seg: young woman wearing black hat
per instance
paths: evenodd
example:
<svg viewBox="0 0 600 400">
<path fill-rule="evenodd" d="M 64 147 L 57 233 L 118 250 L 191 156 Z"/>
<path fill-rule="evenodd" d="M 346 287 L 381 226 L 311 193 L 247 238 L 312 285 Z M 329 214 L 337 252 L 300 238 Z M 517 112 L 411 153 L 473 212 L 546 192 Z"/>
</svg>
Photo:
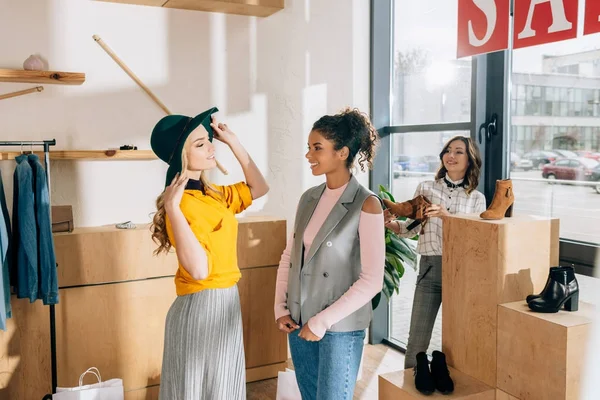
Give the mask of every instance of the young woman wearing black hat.
<svg viewBox="0 0 600 400">
<path fill-rule="evenodd" d="M 177 115 L 170 115 L 160 120 L 152 132 L 151 144 L 154 152 L 169 165 L 165 191 L 157 198 L 157 211 L 153 217 L 152 236 L 159 246 L 155 253 L 168 252 L 171 247 L 175 248 L 179 265 L 175 278 L 177 297 L 169 311 L 166 320 L 164 350 L 159 399 L 167 400 L 228 399 L 245 399 L 245 368 L 241 312 L 237 284 L 241 276 L 237 263 L 237 221 L 234 214 L 242 212 L 256 199 L 265 195 L 269 189 L 263 176 L 234 133 L 224 124 L 216 123 L 212 115 L 217 109 L 213 108 L 193 118 Z M 205 172 L 216 167 L 214 153 L 213 137 L 228 145 L 242 166 L 246 181 L 227 186 L 211 185 L 206 179 Z"/>
</svg>

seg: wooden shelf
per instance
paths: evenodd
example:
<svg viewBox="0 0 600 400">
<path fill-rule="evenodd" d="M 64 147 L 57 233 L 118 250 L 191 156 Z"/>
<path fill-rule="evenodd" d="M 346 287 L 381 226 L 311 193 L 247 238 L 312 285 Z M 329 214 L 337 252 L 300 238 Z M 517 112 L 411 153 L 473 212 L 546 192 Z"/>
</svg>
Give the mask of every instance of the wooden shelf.
<svg viewBox="0 0 600 400">
<path fill-rule="evenodd" d="M 0 69 L 0 82 L 23 83 L 53 84 L 74 85 L 80 85 L 84 83 L 85 79 L 85 73 L 50 71 L 32 71 L 24 70 Z"/>
<path fill-rule="evenodd" d="M 261 17 L 266 17 L 284 9 L 284 0 L 95 0 L 101 1 L 125 4 L 139 5 L 190 10 L 212 12 L 243 15 Z"/>
<path fill-rule="evenodd" d="M 155 160 L 157 157 L 152 150 L 71 150 L 59 151 L 50 151 L 50 159 L 53 160 Z M 0 160 L 13 160 L 17 155 L 23 154 L 19 151 L 15 152 L 0 152 Z M 41 158 L 44 158 L 44 153 L 36 151 L 35 153 Z M 27 154 L 31 152 L 25 151 L 24 153 Z"/>
</svg>

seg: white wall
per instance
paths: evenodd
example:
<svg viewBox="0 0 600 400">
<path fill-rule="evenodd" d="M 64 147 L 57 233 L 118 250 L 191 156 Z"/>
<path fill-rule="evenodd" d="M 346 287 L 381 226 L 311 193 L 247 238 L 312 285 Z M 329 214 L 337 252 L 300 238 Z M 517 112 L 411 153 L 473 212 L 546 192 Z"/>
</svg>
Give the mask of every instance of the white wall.
<svg viewBox="0 0 600 400">
<path fill-rule="evenodd" d="M 53 70 L 86 72 L 86 82 L 81 86 L 45 85 L 43 92 L 0 101 L 0 140 L 38 140 L 56 138 L 57 149 L 105 149 L 131 143 L 141 149 L 149 149 L 149 137 L 154 124 L 164 115 L 162 110 L 129 78 L 91 37 L 97 33 L 174 113 L 193 115 L 215 105 L 222 111 L 217 115 L 237 133 L 271 184 L 269 196 L 257 202 L 248 213 L 265 213 L 293 220 L 297 200 L 304 190 L 323 181 L 311 176 L 304 156 L 306 139 L 312 123 L 323 114 L 335 112 L 345 106 L 356 106 L 368 112 L 369 98 L 369 0 L 286 0 L 286 9 L 264 19 L 249 17 L 78 0 L 0 0 L 0 68 L 20 68 L 29 54 L 38 53 L 45 57 Z M 52 204 L 73 204 L 76 226 L 95 226 L 129 220 L 147 223 L 164 180 L 165 165 L 160 161 L 52 161 Z M 227 178 L 215 170 L 212 180 L 220 184 L 244 179 L 241 170 L 227 148 L 219 145 L 216 155 L 231 173 Z M 2 161 L 0 165 L 9 203 L 12 199 L 13 161 Z M 0 94 L 35 86 L 30 84 L 0 83 Z M 368 183 L 366 174 L 360 174 L 361 183 Z"/>
</svg>

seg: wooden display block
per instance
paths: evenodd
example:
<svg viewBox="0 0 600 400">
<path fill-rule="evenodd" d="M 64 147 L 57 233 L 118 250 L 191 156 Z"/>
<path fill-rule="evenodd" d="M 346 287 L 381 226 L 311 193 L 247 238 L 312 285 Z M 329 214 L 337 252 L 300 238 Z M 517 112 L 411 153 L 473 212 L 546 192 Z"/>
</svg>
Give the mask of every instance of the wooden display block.
<svg viewBox="0 0 600 400">
<path fill-rule="evenodd" d="M 238 284 L 244 332 L 243 331 L 245 351 L 246 368 L 251 369 L 263 366 L 273 366 L 269 369 L 255 371 L 247 376 L 257 377 L 259 380 L 276 377 L 278 371 L 284 371 L 287 358 L 287 335 L 278 329 L 272 312 L 265 312 L 273 309 L 277 270 L 277 266 L 246 269 L 242 271 L 242 277 Z"/>
<path fill-rule="evenodd" d="M 449 367 L 450 374 L 455 384 L 455 389 L 453 393 L 449 395 L 444 395 L 437 391 L 432 395 L 426 396 L 417 391 L 414 385 L 414 370 L 410 369 L 379 375 L 378 389 L 379 393 L 379 400 L 402 400 L 425 399 L 437 398 L 442 399 L 481 400 L 495 400 L 495 389 L 469 376 Z"/>
<path fill-rule="evenodd" d="M 135 229 L 118 229 L 112 225 L 99 227 L 77 228 L 72 233 L 54 233 L 54 239 L 59 287 L 64 287 L 113 282 L 117 282 L 174 275 L 177 268 L 177 260 L 174 252 L 167 255 L 154 256 L 153 251 L 158 247 L 152 240 L 149 225 L 141 224 Z"/>
<path fill-rule="evenodd" d="M 112 282 L 118 282 L 174 275 L 177 269 L 177 260 L 174 250 L 167 255 L 154 256 L 153 253 L 157 246 L 153 241 L 147 224 L 138 224 L 136 229 L 118 229 L 112 225 L 86 228 L 77 228 L 71 233 L 54 233 L 55 250 L 58 267 L 58 280 L 60 287 L 65 287 Z M 239 217 L 237 250 L 239 268 L 274 266 L 278 264 L 286 244 L 286 220 L 265 216 Z"/>
<path fill-rule="evenodd" d="M 60 289 L 60 302 L 56 307 L 56 326 L 58 386 L 65 387 L 77 386 L 80 374 L 91 366 L 96 366 L 100 371 L 104 380 L 115 378 L 123 379 L 125 390 L 131 390 L 159 384 L 162 364 L 164 334 L 166 315 L 176 296 L 173 279 L 169 277 L 131 282 L 64 289 Z"/>
<path fill-rule="evenodd" d="M 15 295 L 11 296 L 12 318 L 7 319 L 7 331 L 0 330 L 0 399 L 40 399 L 52 391 L 51 373 L 49 315 L 49 309 L 40 301 L 30 304 L 29 299 L 17 299 Z"/>
<path fill-rule="evenodd" d="M 547 279 L 549 268 L 554 262 L 553 246 L 558 246 L 558 240 L 552 220 L 519 215 L 496 221 L 481 220 L 478 215 L 456 215 L 444 218 L 443 225 L 443 284 L 442 347 L 447 357 L 448 364 L 492 387 L 496 386 L 497 313 L 499 304 L 526 299 L 527 295 L 541 291 Z"/>
<path fill-rule="evenodd" d="M 250 216 L 237 218 L 239 222 L 238 229 L 238 241 L 237 248 L 238 264 L 240 269 L 251 267 L 262 267 L 278 265 L 282 254 L 285 248 L 287 239 L 286 234 L 286 220 L 282 219 L 265 216 Z"/>
<path fill-rule="evenodd" d="M 524 301 L 499 305 L 498 318 L 498 369 L 497 388 L 519 399 L 536 400 L 561 400 L 565 399 L 574 400 L 579 399 L 580 379 L 587 358 L 593 350 L 588 348 L 588 337 L 595 307 L 586 303 L 579 302 L 579 311 L 575 312 L 560 311 L 554 314 L 535 313 L 530 310 Z"/>
</svg>

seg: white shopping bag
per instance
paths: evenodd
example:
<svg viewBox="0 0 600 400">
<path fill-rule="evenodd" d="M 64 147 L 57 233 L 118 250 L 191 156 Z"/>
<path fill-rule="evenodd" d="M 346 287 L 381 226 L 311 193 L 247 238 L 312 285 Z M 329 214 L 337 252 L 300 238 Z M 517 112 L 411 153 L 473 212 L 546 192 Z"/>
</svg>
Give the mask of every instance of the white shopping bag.
<svg viewBox="0 0 600 400">
<path fill-rule="evenodd" d="M 283 373 L 281 370 L 278 374 L 277 391 L 276 400 L 302 400 L 300 392 L 296 379 L 294 370 L 287 369 Z"/>
<path fill-rule="evenodd" d="M 85 371 L 80 377 L 78 387 L 70 388 L 63 388 L 57 387 L 57 393 L 52 396 L 53 400 L 124 400 L 124 389 L 122 379 L 113 379 L 103 382 L 102 382 L 100 374 L 97 368 L 93 367 Z M 88 373 L 96 376 L 98 383 L 87 385 L 83 385 L 83 378 Z"/>
</svg>

